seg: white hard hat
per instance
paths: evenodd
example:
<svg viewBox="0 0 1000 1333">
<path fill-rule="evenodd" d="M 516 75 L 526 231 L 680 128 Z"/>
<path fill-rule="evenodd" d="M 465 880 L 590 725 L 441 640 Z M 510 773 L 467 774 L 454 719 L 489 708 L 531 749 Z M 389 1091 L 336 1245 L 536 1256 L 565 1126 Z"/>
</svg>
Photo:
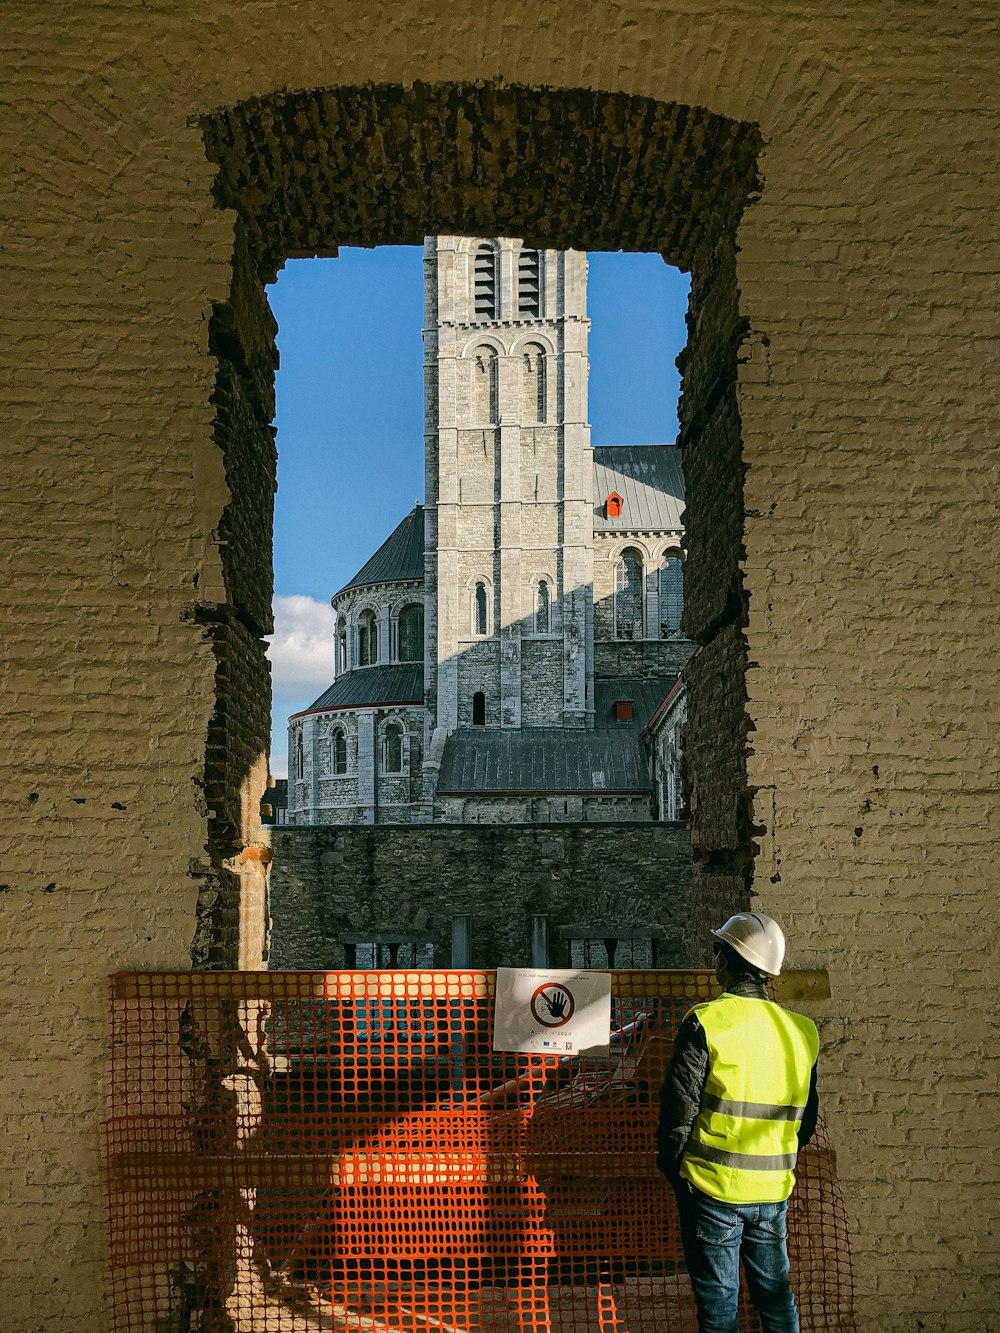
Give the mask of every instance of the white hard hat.
<svg viewBox="0 0 1000 1333">
<path fill-rule="evenodd" d="M 749 963 L 772 976 L 779 976 L 785 951 L 785 940 L 782 930 L 775 921 L 762 912 L 740 912 L 733 916 L 720 928 L 711 932 L 713 936 L 727 944 Z"/>
</svg>

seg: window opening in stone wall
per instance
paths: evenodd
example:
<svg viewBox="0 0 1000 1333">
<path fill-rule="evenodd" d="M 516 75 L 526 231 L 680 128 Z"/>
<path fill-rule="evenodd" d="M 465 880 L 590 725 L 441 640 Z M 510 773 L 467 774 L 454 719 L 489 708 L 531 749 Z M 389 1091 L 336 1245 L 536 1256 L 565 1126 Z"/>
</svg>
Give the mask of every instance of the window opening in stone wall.
<svg viewBox="0 0 1000 1333">
<path fill-rule="evenodd" d="M 342 937 L 348 967 L 357 968 L 361 970 L 412 969 L 429 969 L 434 967 L 433 940 L 427 937 L 414 937 L 407 935 L 394 936 L 380 933 L 376 938 L 347 935 Z"/>
<path fill-rule="evenodd" d="M 659 571 L 659 614 L 661 635 L 666 638 L 680 629 L 683 610 L 683 562 L 679 555 L 671 554 L 664 557 L 664 562 Z"/>
<path fill-rule="evenodd" d="M 331 761 L 332 771 L 335 776 L 345 775 L 347 771 L 347 749 L 346 736 L 343 730 L 339 728 L 332 733 L 331 740 Z"/>
<path fill-rule="evenodd" d="M 601 349 L 595 275 L 607 264 L 650 260 L 646 273 L 666 272 L 660 257 L 546 251 L 539 267 L 539 311 L 521 310 L 517 258 L 523 242 L 491 237 L 429 238 L 422 257 L 424 274 L 433 270 L 449 244 L 455 263 L 421 305 L 420 323 L 429 328 L 426 361 L 438 385 L 455 386 L 449 402 L 433 398 L 396 437 L 427 445 L 425 506 L 420 481 L 374 541 L 354 534 L 353 559 L 338 578 L 327 578 L 315 600 L 346 616 L 348 668 L 299 699 L 295 725 L 305 739 L 305 781 L 288 784 L 297 823 L 329 824 L 332 828 L 287 830 L 305 845 L 314 834 L 328 836 L 321 886 L 315 884 L 313 934 L 335 956 L 317 960 L 320 967 L 338 966 L 345 923 L 362 934 L 356 941 L 371 967 L 416 964 L 399 929 L 430 919 L 436 942 L 449 925 L 435 910 L 442 885 L 424 882 L 397 884 L 379 854 L 384 822 L 515 824 L 536 819 L 632 823 L 650 818 L 652 779 L 645 781 L 650 709 L 613 733 L 600 733 L 622 681 L 642 683 L 640 697 L 658 710 L 690 647 L 661 638 L 657 575 L 666 540 L 685 543 L 672 403 L 652 430 L 636 429 L 627 413 L 641 357 L 650 346 L 637 297 L 625 327 L 610 341 L 624 352 L 625 374 L 610 347 Z M 458 126 L 461 154 L 476 175 L 441 184 L 437 161 L 424 142 L 410 150 L 405 133 L 416 95 L 421 107 L 436 104 L 434 88 L 400 90 L 395 133 L 380 134 L 385 92 L 375 88 L 351 95 L 364 106 L 363 134 L 345 140 L 336 120 L 322 124 L 323 107 L 355 129 L 357 116 L 334 88 L 301 102 L 297 93 L 276 114 L 266 98 L 219 116 L 220 169 L 214 185 L 220 208 L 237 208 L 233 300 L 213 319 L 214 348 L 220 348 L 220 441 L 230 444 L 225 417 L 238 415 L 245 386 L 251 415 L 262 387 L 267 400 L 267 326 L 259 342 L 243 303 L 256 272 L 273 272 L 284 247 L 300 253 L 341 250 L 331 268 L 354 263 L 347 239 L 372 244 L 369 217 L 381 216 L 395 239 L 413 239 L 412 215 L 482 217 L 490 201 L 526 219 L 523 239 L 529 249 L 578 233 L 600 245 L 640 240 L 693 265 L 700 285 L 685 387 L 685 462 L 693 456 L 702 491 L 696 517 L 712 512 L 717 489 L 703 475 L 724 444 L 720 485 L 739 475 L 739 416 L 714 416 L 719 396 L 735 398 L 730 382 L 742 337 L 734 293 L 731 300 L 732 242 L 741 202 L 726 180 L 727 145 L 740 143 L 736 130 L 713 127 L 714 140 L 702 136 L 703 111 L 662 112 L 622 134 L 632 99 L 612 99 L 593 141 L 586 117 L 571 136 L 548 132 L 545 117 L 525 119 L 515 147 L 493 124 L 442 118 Z M 395 482 L 364 431 L 334 423 L 339 405 L 331 403 L 316 434 L 307 485 L 322 498 L 325 526 L 311 539 L 315 563 L 319 549 L 354 518 L 336 498 L 355 493 L 370 514 Z M 566 892 L 586 893 L 583 870 L 608 864 L 599 884 L 586 880 L 607 927 L 591 922 L 581 938 L 619 964 L 640 946 L 616 927 L 647 914 L 632 900 L 620 901 L 635 866 L 614 851 L 628 843 L 627 832 L 572 830 L 587 846 L 577 862 L 567 855 Z M 475 906 L 478 940 L 494 941 L 482 962 L 519 964 L 527 936 L 522 915 L 549 901 L 544 891 L 521 903 L 519 930 L 496 918 L 504 910 L 484 878 Z M 426 769 L 407 781 L 379 784 L 380 730 L 388 710 L 403 715 L 425 740 Z M 329 710 L 349 710 L 351 771 L 348 781 L 324 786 L 319 746 Z M 549 349 L 545 420 L 528 421 L 518 391 L 526 341 L 542 340 Z M 398 661 L 392 631 L 402 599 L 416 595 L 426 604 L 424 664 Z M 469 689 L 482 697 L 481 720 L 471 741 L 474 751 L 517 760 L 491 786 L 470 791 L 462 775 L 478 770 L 458 746 L 469 741 Z M 627 639 L 617 633 L 616 562 L 625 546 L 640 551 L 639 610 Z M 550 570 L 557 635 L 532 637 L 531 567 Z M 365 672 L 356 672 L 356 635 L 360 605 L 375 606 L 386 637 L 369 648 Z M 318 460 L 324 451 L 342 460 L 353 454 L 365 464 L 358 483 L 323 484 Z M 311 432 L 301 414 L 278 421 L 279 470 Z M 468 599 L 470 578 L 489 584 L 489 635 L 471 633 Z M 579 752 L 573 791 L 552 780 L 546 762 L 565 743 Z M 392 361 L 384 352 L 364 395 L 379 408 L 391 400 Z M 375 308 L 368 292 L 347 303 L 337 298 L 356 341 Z M 496 125 L 517 124 L 524 92 L 501 90 Z M 656 347 L 649 385 L 665 384 L 683 334 L 669 351 Z M 617 363 L 621 392 L 611 421 L 597 386 Z M 241 143 L 260 143 L 266 176 L 241 175 Z M 674 176 L 668 134 L 674 133 L 681 184 L 666 200 L 646 187 Z M 675 131 L 659 131 L 667 150 L 635 154 L 665 114 L 676 115 Z M 718 581 L 728 605 L 738 603 L 738 571 L 722 559 Z M 494 343 L 484 404 L 473 365 L 484 343 Z M 294 518 L 282 530 L 290 491 L 283 471 L 278 495 L 279 533 L 308 527 Z M 740 864 L 726 855 L 697 869 L 739 879 Z M 561 157 L 557 176 L 531 157 L 544 142 Z M 600 497 L 615 488 L 624 497 L 621 513 L 602 512 Z M 340 354 L 326 346 L 317 381 L 334 372 Z M 270 441 L 265 422 L 252 444 L 270 462 Z M 264 507 L 269 487 L 257 485 L 246 505 Z M 720 193 L 716 215 L 703 218 L 704 196 Z M 691 578 L 705 577 L 705 537 Z M 703 874 L 708 893 L 735 894 Z M 698 144 L 698 161 L 687 162 L 682 142 Z M 331 619 L 317 620 L 329 654 Z M 237 469 L 248 461 L 235 448 L 226 457 Z M 631 749 L 619 774 L 612 751 Z M 283 376 L 291 363 L 279 331 Z M 470 94 L 450 92 L 452 112 Z M 252 473 L 254 483 L 272 480 L 264 467 Z M 457 892 L 448 894 L 447 911 L 460 910 Z M 300 592 L 278 584 L 278 597 L 292 598 Z M 636 773 L 635 786 L 625 789 L 617 779 Z M 292 125 L 309 125 L 305 146 Z M 535 870 L 528 855 L 520 860 L 526 876 Z M 291 261 L 281 279 L 309 261 Z M 734 512 L 739 510 L 738 482 L 731 490 Z M 352 199 L 349 181 L 367 186 Z M 550 95 L 526 93 L 531 106 Z M 346 397 L 352 386 L 342 381 L 337 391 Z"/>
<path fill-rule="evenodd" d="M 623 552 L 616 569 L 614 608 L 615 634 L 618 639 L 634 640 L 643 638 L 643 602 L 644 580 L 642 554 L 635 549 Z"/>
<path fill-rule="evenodd" d="M 403 735 L 402 728 L 397 724 L 388 724 L 385 731 L 384 742 L 384 763 L 386 772 L 392 774 L 401 773 L 403 768 Z"/>
<path fill-rule="evenodd" d="M 472 725 L 481 727 L 486 725 L 486 699 L 485 692 L 481 691 L 477 691 L 473 694 L 472 713 Z"/>
<path fill-rule="evenodd" d="M 485 584 L 477 581 L 474 592 L 474 616 L 475 634 L 485 636 L 488 632 L 488 609 L 487 592 Z"/>
<path fill-rule="evenodd" d="M 538 250 L 523 248 L 518 258 L 518 314 L 523 317 L 538 317 L 541 313 L 540 257 Z"/>
<path fill-rule="evenodd" d="M 638 929 L 622 925 L 596 925 L 564 928 L 559 932 L 568 940 L 571 966 L 583 969 L 651 968 L 656 966 L 656 939 L 663 936 L 663 928 Z"/>
<path fill-rule="evenodd" d="M 550 600 L 549 585 L 547 581 L 543 579 L 538 582 L 537 591 L 535 625 L 536 633 L 548 633 L 550 629 Z"/>
<path fill-rule="evenodd" d="M 476 251 L 475 260 L 475 301 L 474 312 L 477 318 L 491 320 L 499 317 L 498 299 L 497 253 L 491 244 L 481 244 Z"/>
<path fill-rule="evenodd" d="M 378 662 L 378 623 L 374 611 L 366 611 L 360 617 L 357 630 L 358 638 L 358 662 L 360 666 L 371 666 Z"/>
<path fill-rule="evenodd" d="M 422 605 L 412 604 L 403 608 L 399 616 L 399 661 L 404 662 L 422 662 L 424 658 L 424 613 Z"/>
<path fill-rule="evenodd" d="M 523 356 L 521 384 L 521 410 L 525 422 L 545 423 L 547 418 L 546 389 L 546 358 L 544 349 L 536 345 L 529 345 L 525 350 Z"/>
<path fill-rule="evenodd" d="M 493 423 L 498 420 L 499 406 L 499 365 L 497 353 L 492 347 L 484 346 L 479 349 L 473 362 L 475 381 L 475 421 L 479 423 Z"/>
</svg>

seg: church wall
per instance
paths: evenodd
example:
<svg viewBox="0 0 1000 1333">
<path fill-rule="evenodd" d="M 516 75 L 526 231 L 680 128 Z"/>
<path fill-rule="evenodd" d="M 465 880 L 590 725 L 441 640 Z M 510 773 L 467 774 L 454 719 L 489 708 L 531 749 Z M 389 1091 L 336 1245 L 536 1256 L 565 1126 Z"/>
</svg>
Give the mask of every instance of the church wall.
<svg viewBox="0 0 1000 1333">
<path fill-rule="evenodd" d="M 684 894 L 690 878 L 690 847 L 686 828 L 679 824 L 614 824 L 611 829 L 584 825 L 431 826 L 408 829 L 274 828 L 267 831 L 274 858 L 271 885 L 272 942 L 269 966 L 276 969 L 336 969 L 346 962 L 339 936 L 348 933 L 426 930 L 433 940 L 435 966 L 450 966 L 452 915 L 472 916 L 473 966 L 530 965 L 533 915 L 548 915 L 551 966 L 569 965 L 567 946 L 556 933 L 561 926 L 601 922 L 663 930 L 657 957 L 662 966 L 680 958 Z M 614 840 L 615 856 L 605 855 L 608 833 Z"/>
<path fill-rule="evenodd" d="M 689 510 L 732 495 L 738 539 L 723 554 L 745 579 L 745 629 L 718 647 L 731 683 L 746 669 L 743 741 L 756 901 L 785 922 L 795 964 L 829 967 L 833 996 L 821 1007 L 823 1096 L 849 1208 L 863 1333 L 982 1333 L 999 1308 L 997 1239 L 987 1229 L 997 1194 L 992 966 L 1000 753 L 996 728 L 1000 538 L 995 516 L 997 411 L 991 380 L 999 216 L 995 132 L 999 41 L 993 5 L 739 4 L 609 7 L 588 3 L 557 6 L 540 28 L 538 7 L 513 4 L 478 23 L 437 0 L 383 7 L 286 5 L 280 13 L 248 2 L 99 7 L 39 0 L 8 8 L 2 140 L 11 160 L 3 206 L 8 276 L 3 543 L 11 595 L 4 599 L 6 844 L 2 854 L 6 937 L 3 1234 L 17 1239 L 0 1262 L 0 1297 L 9 1333 L 103 1333 L 104 1203 L 98 1149 L 107 970 L 181 968 L 235 954 L 229 849 L 253 851 L 266 735 L 264 654 L 251 608 L 266 604 L 267 516 L 266 456 L 258 381 L 270 336 L 251 299 L 287 253 L 333 253 L 339 242 L 418 241 L 437 226 L 530 226 L 550 244 L 651 246 L 696 269 L 693 308 L 708 295 L 714 258 L 695 254 L 717 165 L 750 125 L 759 127 L 761 176 L 728 262 L 741 323 L 707 321 L 730 341 L 717 376 L 708 355 L 687 364 L 693 426 L 716 415 L 715 386 L 731 384 L 743 447 L 723 472 L 704 466 L 688 489 Z M 683 105 L 687 144 L 706 170 L 656 219 L 641 213 L 651 177 L 668 175 L 646 116 L 598 112 L 588 87 Z M 356 87 L 345 131 L 309 114 L 261 115 L 259 141 L 241 139 L 245 120 L 216 111 L 292 88 Z M 554 89 L 572 126 L 544 141 L 566 190 L 548 184 L 511 86 Z M 260 209 L 237 216 L 238 165 L 221 173 L 207 158 L 201 117 L 248 154 L 247 187 Z M 571 152 L 593 164 L 603 189 L 582 191 Z M 735 623 L 724 599 L 690 636 Z M 244 311 L 210 344 L 208 327 L 223 306 Z M 245 425 L 244 445 L 215 431 L 226 411 Z M 467 86 L 438 112 L 434 85 L 457 79 Z M 210 733 L 222 776 L 213 792 L 206 755 Z M 245 499 L 228 535 L 222 518 L 238 490 Z M 268 259 L 234 273 L 251 242 Z M 726 137 L 712 137 L 710 114 L 732 117 Z M 239 360 L 242 381 L 230 394 L 223 369 Z M 703 683 L 703 726 L 720 731 Z M 295 192 L 316 173 L 323 184 L 307 201 Z M 246 673 L 220 666 L 246 649 Z"/>
<path fill-rule="evenodd" d="M 682 638 L 672 638 L 667 640 L 605 641 L 595 643 L 595 679 L 623 677 L 637 679 L 659 676 L 669 677 L 677 674 L 686 664 L 694 651 L 692 641 Z"/>
<path fill-rule="evenodd" d="M 525 583 L 535 574 L 546 569 L 554 573 L 557 567 L 556 556 L 562 531 L 559 511 L 554 504 L 544 501 L 535 502 L 529 498 L 521 503 L 522 574 Z"/>
<path fill-rule="evenodd" d="M 523 727 L 550 727 L 562 725 L 564 675 L 563 662 L 563 641 L 560 637 L 552 639 L 521 639 L 521 719 Z"/>
<path fill-rule="evenodd" d="M 458 726 L 472 726 L 473 695 L 481 690 L 485 695 L 486 724 L 489 728 L 501 725 L 500 700 L 500 646 L 497 638 L 459 641 L 457 666 L 458 676 Z"/>
<path fill-rule="evenodd" d="M 495 431 L 488 427 L 473 429 L 458 430 L 455 475 L 458 484 L 456 491 L 456 499 L 460 498 L 462 505 L 486 502 L 492 504 L 495 497 L 497 483 L 498 443 Z"/>
<path fill-rule="evenodd" d="M 559 441 L 559 434 L 553 427 L 522 426 L 520 433 L 520 494 L 523 501 L 555 502 L 558 498 L 558 487 L 561 463 Z"/>
</svg>

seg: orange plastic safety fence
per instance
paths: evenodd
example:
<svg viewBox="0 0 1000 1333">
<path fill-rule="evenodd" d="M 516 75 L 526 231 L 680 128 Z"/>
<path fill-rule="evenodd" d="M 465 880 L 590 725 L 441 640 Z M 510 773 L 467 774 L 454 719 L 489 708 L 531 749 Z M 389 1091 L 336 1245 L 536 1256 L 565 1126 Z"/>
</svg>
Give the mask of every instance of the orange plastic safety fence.
<svg viewBox="0 0 1000 1333">
<path fill-rule="evenodd" d="M 706 972 L 613 972 L 613 1037 L 606 1056 L 563 1058 L 501 1054 L 492 1050 L 494 973 L 471 971 L 117 974 L 112 979 L 109 1115 L 104 1125 L 110 1220 L 110 1282 L 114 1333 L 282 1333 L 358 1329 L 366 1333 L 551 1330 L 555 1333 L 693 1333 L 695 1321 L 672 1195 L 654 1166 L 657 1095 L 677 1024 L 691 1004 L 715 994 L 714 976 Z M 854 1329 L 852 1276 L 845 1211 L 823 1127 L 802 1155 L 789 1216 L 789 1247 L 803 1333 L 849 1333 Z"/>
</svg>

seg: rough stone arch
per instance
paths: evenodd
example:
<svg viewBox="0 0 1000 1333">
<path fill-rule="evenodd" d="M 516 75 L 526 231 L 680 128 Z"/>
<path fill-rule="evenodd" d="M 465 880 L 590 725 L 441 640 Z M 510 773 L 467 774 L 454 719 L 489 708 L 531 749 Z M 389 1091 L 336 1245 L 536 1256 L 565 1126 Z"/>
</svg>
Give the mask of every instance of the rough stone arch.
<svg viewBox="0 0 1000 1333">
<path fill-rule="evenodd" d="M 198 607 L 198 616 L 217 651 L 216 708 L 208 731 L 204 785 L 210 819 L 208 845 L 213 868 L 200 893 L 195 965 L 234 966 L 240 882 L 232 867 L 257 831 L 246 795 L 252 757 L 266 750 L 268 678 L 262 637 L 271 631 L 271 518 L 273 506 L 275 325 L 263 289 L 289 257 L 336 255 L 339 245 L 420 244 L 425 235 L 516 236 L 534 248 L 654 250 L 692 275 L 690 341 L 682 359 L 681 435 L 688 493 L 689 632 L 703 644 L 718 641 L 720 658 L 740 677 L 721 692 L 739 719 L 720 715 L 714 674 L 691 671 L 692 768 L 710 752 L 715 769 L 731 774 L 733 791 L 702 792 L 693 840 L 697 860 L 726 881 L 714 899 L 743 900 L 752 864 L 750 793 L 745 790 L 743 592 L 741 573 L 743 467 L 737 396 L 737 354 L 751 331 L 736 286 L 736 226 L 757 187 L 758 129 L 708 110 L 624 94 L 479 82 L 319 88 L 252 98 L 200 118 L 207 155 L 216 165 L 215 203 L 234 215 L 231 291 L 212 311 L 209 348 L 216 361 L 214 438 L 222 453 L 230 496 L 218 529 L 226 600 Z"/>
</svg>

